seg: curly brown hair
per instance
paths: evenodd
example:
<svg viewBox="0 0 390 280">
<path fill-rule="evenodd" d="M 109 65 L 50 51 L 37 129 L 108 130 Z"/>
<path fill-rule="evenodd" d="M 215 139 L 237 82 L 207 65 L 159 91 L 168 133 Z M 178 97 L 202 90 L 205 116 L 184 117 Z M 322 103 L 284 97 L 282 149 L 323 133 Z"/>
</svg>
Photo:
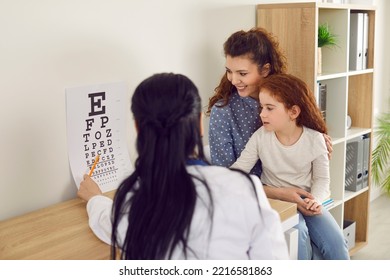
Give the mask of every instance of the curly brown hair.
<svg viewBox="0 0 390 280">
<path fill-rule="evenodd" d="M 268 63 L 270 67 L 268 76 L 277 73 L 285 73 L 287 70 L 287 64 L 285 55 L 282 52 L 279 47 L 279 43 L 273 35 L 262 28 L 253 28 L 248 31 L 238 31 L 232 34 L 223 45 L 225 57 L 228 56 L 235 57 L 247 55 L 254 63 L 258 65 L 258 72 L 260 73 L 264 65 Z M 206 114 L 209 115 L 214 104 L 223 99 L 223 103 L 217 106 L 223 107 L 227 105 L 230 99 L 231 94 L 234 87 L 228 79 L 226 73 L 224 73 L 219 84 L 214 91 L 214 95 L 210 98 Z"/>
</svg>

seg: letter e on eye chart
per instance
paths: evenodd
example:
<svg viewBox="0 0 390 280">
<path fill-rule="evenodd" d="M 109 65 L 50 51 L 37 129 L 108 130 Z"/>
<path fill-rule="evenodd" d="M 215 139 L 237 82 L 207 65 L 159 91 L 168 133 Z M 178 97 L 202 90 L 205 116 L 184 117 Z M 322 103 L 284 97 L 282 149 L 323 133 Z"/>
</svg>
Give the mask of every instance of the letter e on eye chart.
<svg viewBox="0 0 390 280">
<path fill-rule="evenodd" d="M 127 94 L 127 85 L 123 82 L 69 88 L 65 88 L 66 100 L 68 153 L 71 171 L 77 187 L 79 186 L 84 174 L 89 174 L 100 187 L 103 193 L 117 188 L 124 178 L 125 178 L 131 173 L 132 167 L 129 156 L 126 139 L 126 122 Z"/>
</svg>

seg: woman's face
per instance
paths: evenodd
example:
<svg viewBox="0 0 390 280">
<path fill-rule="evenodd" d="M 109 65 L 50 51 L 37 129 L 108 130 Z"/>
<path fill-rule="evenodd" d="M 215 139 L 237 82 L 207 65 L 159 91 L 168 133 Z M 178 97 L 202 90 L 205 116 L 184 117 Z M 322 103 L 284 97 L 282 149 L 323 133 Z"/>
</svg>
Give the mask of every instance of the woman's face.
<svg viewBox="0 0 390 280">
<path fill-rule="evenodd" d="M 258 100 L 259 94 L 259 88 L 258 86 L 259 82 L 263 77 L 259 72 L 257 64 L 253 63 L 251 59 L 246 55 L 235 57 L 226 56 L 226 61 L 225 66 L 228 80 L 237 88 L 238 94 L 242 97 L 251 97 Z"/>
</svg>

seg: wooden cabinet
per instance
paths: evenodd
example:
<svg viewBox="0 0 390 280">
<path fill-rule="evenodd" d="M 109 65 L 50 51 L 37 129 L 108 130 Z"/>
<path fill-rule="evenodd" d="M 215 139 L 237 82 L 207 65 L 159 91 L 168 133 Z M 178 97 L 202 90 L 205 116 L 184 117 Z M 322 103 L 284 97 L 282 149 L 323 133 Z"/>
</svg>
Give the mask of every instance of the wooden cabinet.
<svg viewBox="0 0 390 280">
<path fill-rule="evenodd" d="M 330 136 L 332 137 L 334 151 L 330 162 L 331 184 L 331 191 L 334 203 L 330 210 L 342 230 L 344 219 L 356 221 L 356 229 L 355 246 L 349 251 L 352 254 L 367 244 L 370 179 L 359 191 L 349 191 L 345 190 L 347 158 L 347 145 L 350 140 L 363 136 L 372 138 L 373 112 L 374 38 L 375 24 L 375 7 L 358 5 L 308 2 L 304 3 L 268 4 L 260 4 L 256 6 L 256 12 L 257 26 L 265 28 L 276 36 L 287 57 L 288 65 L 288 72 L 297 76 L 306 81 L 314 93 L 318 93 L 318 83 L 325 84 L 327 88 L 326 103 L 326 120 Z M 368 15 L 367 58 L 364 69 L 358 70 L 351 70 L 349 66 L 350 54 L 353 44 L 350 39 L 351 32 L 350 15 L 358 12 Z M 324 23 L 328 24 L 329 28 L 337 37 L 337 47 L 322 48 L 322 70 L 321 75 L 317 75 L 318 59 L 317 44 L 318 26 Z M 347 129 L 347 115 L 352 119 L 352 127 Z M 369 148 L 369 166 L 371 162 L 371 148 Z"/>
</svg>

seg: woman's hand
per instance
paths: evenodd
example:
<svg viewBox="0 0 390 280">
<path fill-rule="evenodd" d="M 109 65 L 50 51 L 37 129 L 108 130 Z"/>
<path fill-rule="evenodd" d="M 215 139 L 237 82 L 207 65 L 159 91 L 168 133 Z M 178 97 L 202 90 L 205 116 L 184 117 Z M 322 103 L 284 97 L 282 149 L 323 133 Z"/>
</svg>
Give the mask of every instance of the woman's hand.
<svg viewBox="0 0 390 280">
<path fill-rule="evenodd" d="M 302 197 L 313 199 L 315 198 L 308 192 L 300 188 L 296 187 L 286 187 L 278 188 L 270 186 L 264 186 L 264 189 L 268 198 L 278 199 L 284 201 L 302 204 L 302 206 L 306 206 L 306 204 L 302 199 Z"/>
<path fill-rule="evenodd" d="M 300 206 L 302 209 L 306 209 L 306 204 L 302 198 L 303 197 L 311 199 L 315 198 L 308 192 L 304 190 L 297 187 L 288 187 L 278 188 L 270 186 L 264 185 L 264 190 L 268 198 L 281 200 L 284 201 L 295 203 L 298 205 L 298 209 Z"/>
<path fill-rule="evenodd" d="M 332 158 L 332 154 L 333 150 L 332 140 L 330 136 L 326 134 L 323 134 L 323 138 L 324 137 L 328 152 L 328 156 L 329 160 Z"/>
<path fill-rule="evenodd" d="M 94 180 L 86 174 L 83 176 L 84 179 L 80 184 L 77 194 L 81 199 L 88 201 L 94 196 L 99 195 L 103 194 L 102 193 L 99 187 Z"/>
</svg>

